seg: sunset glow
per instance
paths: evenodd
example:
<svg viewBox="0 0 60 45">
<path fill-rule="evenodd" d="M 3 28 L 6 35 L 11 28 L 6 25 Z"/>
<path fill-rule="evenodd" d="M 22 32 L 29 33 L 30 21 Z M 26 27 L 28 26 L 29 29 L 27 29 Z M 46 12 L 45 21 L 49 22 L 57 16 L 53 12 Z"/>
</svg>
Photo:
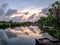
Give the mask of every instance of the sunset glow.
<svg viewBox="0 0 60 45">
<path fill-rule="evenodd" d="M 25 13 L 29 13 L 27 15 L 28 17 L 34 14 L 38 15 L 38 12 L 39 14 L 42 10 L 42 8 L 38 9 L 29 9 L 17 10 L 17 12 L 16 13 L 11 15 L 10 17 L 14 17 L 24 15 L 26 16 Z"/>
</svg>

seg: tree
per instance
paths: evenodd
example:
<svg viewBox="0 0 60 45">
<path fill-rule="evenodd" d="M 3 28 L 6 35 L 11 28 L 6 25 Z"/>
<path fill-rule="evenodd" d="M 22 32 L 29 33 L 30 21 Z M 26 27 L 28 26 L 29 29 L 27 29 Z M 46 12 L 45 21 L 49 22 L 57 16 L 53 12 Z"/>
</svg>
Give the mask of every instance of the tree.
<svg viewBox="0 0 60 45">
<path fill-rule="evenodd" d="M 50 9 L 49 10 L 49 15 L 52 15 L 60 24 L 60 2 L 56 1 L 56 2 L 52 4 Z"/>
<path fill-rule="evenodd" d="M 42 31 L 47 32 L 54 37 L 60 38 L 60 2 L 57 1 L 51 5 L 48 13 L 48 16 L 44 18 L 41 18 L 39 22 L 41 25 L 39 26 Z"/>
</svg>

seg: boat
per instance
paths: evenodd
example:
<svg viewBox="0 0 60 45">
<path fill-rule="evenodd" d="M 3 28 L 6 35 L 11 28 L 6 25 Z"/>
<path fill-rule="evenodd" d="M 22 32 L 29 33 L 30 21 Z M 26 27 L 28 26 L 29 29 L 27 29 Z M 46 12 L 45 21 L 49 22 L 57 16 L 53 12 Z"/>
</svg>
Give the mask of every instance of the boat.
<svg viewBox="0 0 60 45">
<path fill-rule="evenodd" d="M 43 38 L 39 39 L 35 39 L 35 43 L 36 41 L 35 45 L 60 45 L 60 40 L 59 40 L 54 41 L 53 39 L 53 41 L 47 38 Z"/>
</svg>

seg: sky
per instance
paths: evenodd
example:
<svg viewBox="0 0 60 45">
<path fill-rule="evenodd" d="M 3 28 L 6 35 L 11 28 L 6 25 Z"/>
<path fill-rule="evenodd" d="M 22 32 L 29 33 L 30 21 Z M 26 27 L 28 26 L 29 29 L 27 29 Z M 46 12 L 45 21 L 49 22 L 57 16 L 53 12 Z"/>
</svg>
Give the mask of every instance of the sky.
<svg viewBox="0 0 60 45">
<path fill-rule="evenodd" d="M 48 9 L 49 5 L 50 5 L 56 1 L 56 0 L 0 0 L 0 20 L 8 21 L 12 20 L 15 21 L 19 22 L 18 21 L 22 22 L 25 21 L 23 22 L 29 21 L 34 22 L 32 21 L 37 21 L 40 17 L 45 15 Z M 58 0 L 59 2 L 60 0 Z M 41 13 L 42 13 L 42 14 L 41 15 Z"/>
<path fill-rule="evenodd" d="M 12 9 L 17 9 L 30 8 L 36 8 L 43 7 L 47 7 L 55 1 L 57 0 L 0 0 L 0 8 L 2 4 L 3 6 L 4 3 L 8 3 L 8 7 Z"/>
</svg>

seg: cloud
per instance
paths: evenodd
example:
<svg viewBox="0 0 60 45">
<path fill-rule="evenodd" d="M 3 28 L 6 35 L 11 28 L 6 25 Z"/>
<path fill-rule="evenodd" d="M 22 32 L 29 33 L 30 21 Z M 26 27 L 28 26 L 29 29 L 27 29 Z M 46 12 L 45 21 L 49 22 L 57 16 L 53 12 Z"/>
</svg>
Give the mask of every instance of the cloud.
<svg viewBox="0 0 60 45">
<path fill-rule="evenodd" d="M 60 3 L 60 0 L 53 0 L 55 1 L 59 1 Z"/>
<path fill-rule="evenodd" d="M 17 10 L 17 12 L 11 15 L 10 15 L 10 18 L 12 18 L 13 19 L 13 21 L 17 21 L 17 22 L 20 21 L 20 22 L 23 21 L 24 22 L 24 21 L 27 22 L 27 21 L 31 21 L 32 20 L 33 21 L 33 20 L 36 21 L 38 19 L 38 17 L 40 17 L 40 14 L 37 14 L 42 11 L 42 8 L 33 8 L 33 9 L 31 8 L 30 9 L 22 9 L 22 10 Z M 32 19 L 34 19 L 32 20 Z M 22 18 L 21 17 L 22 17 Z M 35 18 L 36 18 L 36 19 Z"/>
<path fill-rule="evenodd" d="M 59 1 L 60 3 L 60 0 L 56 0 Z"/>
<path fill-rule="evenodd" d="M 7 14 L 6 12 L 6 16 L 9 16 L 16 13 L 17 11 L 18 10 L 8 9 Z"/>
<path fill-rule="evenodd" d="M 26 15 L 27 15 L 30 13 L 28 12 L 23 13 Z"/>
<path fill-rule="evenodd" d="M 0 8 L 0 16 L 4 15 L 4 10 Z"/>
<path fill-rule="evenodd" d="M 0 16 L 5 15 L 5 12 L 8 5 L 9 4 L 5 3 L 0 7 L 0 15 L 2 15 Z"/>
<path fill-rule="evenodd" d="M 0 11 L 1 16 L 0 17 L 0 21 L 4 20 L 2 21 L 8 21 L 12 20 L 14 22 L 29 22 L 27 21 L 32 22 L 34 22 L 40 19 L 40 18 L 42 14 L 39 14 L 40 12 L 42 13 L 44 12 L 41 12 L 44 8 L 34 8 L 22 9 L 17 9 L 19 10 L 13 9 L 8 9 L 8 10 L 5 14 L 4 8 L 3 11 L 1 11 L 3 9 L 1 7 L 1 10 L 0 10 L 1 12 Z M 4 5 L 3 7 L 5 7 Z"/>
<path fill-rule="evenodd" d="M 33 19 L 36 14 L 35 12 L 34 14 L 31 14 L 33 15 L 29 17 L 29 19 Z"/>
<path fill-rule="evenodd" d="M 47 14 L 49 8 L 44 8 L 40 13 L 44 12 L 42 13 Z"/>
<path fill-rule="evenodd" d="M 7 8 L 8 7 L 8 3 L 4 3 L 1 7 L 2 8 Z"/>
</svg>

